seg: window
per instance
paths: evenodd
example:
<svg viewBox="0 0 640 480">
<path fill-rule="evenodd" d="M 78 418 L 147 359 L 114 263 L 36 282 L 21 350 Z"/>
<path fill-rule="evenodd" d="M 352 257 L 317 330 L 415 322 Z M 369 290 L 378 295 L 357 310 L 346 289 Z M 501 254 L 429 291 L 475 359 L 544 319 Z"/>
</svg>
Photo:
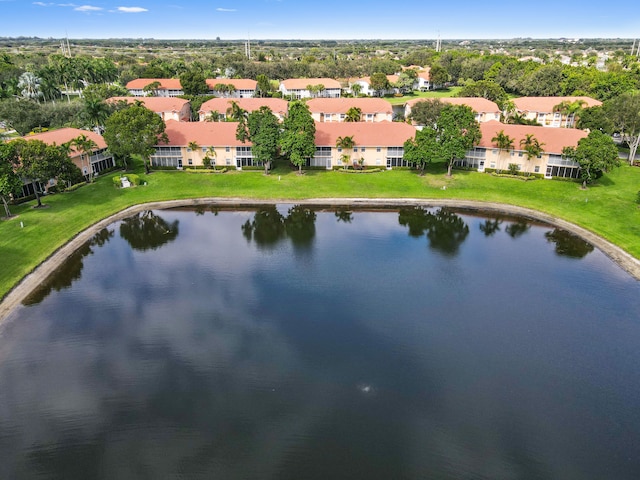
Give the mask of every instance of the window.
<svg viewBox="0 0 640 480">
<path fill-rule="evenodd" d="M 225 146 L 225 151 L 228 152 L 230 152 L 230 148 L 228 145 L 226 148 Z"/>
<path fill-rule="evenodd" d="M 376 147 L 376 152 L 379 153 L 381 152 L 381 147 Z"/>
<path fill-rule="evenodd" d="M 534 173 L 539 173 L 540 171 L 540 166 L 535 166 L 534 169 Z"/>
<path fill-rule="evenodd" d="M 361 147 L 361 151 L 360 149 L 361 152 L 365 152 L 365 147 Z"/>
<path fill-rule="evenodd" d="M 191 158 L 189 158 L 188 161 L 188 165 L 193 165 L 193 162 Z"/>
<path fill-rule="evenodd" d="M 202 152 L 206 152 L 207 151 L 207 147 L 202 147 Z"/>
<path fill-rule="evenodd" d="M 498 154 L 498 149 L 492 149 L 492 154 L 494 155 Z"/>
<path fill-rule="evenodd" d="M 518 152 L 518 156 L 521 157 L 523 156 L 523 152 Z"/>
<path fill-rule="evenodd" d="M 358 152 L 358 147 L 354 147 L 353 150 L 354 153 Z"/>
<path fill-rule="evenodd" d="M 342 152 L 342 148 L 340 147 L 339 146 L 337 150 L 339 154 L 340 153 Z"/>
</svg>

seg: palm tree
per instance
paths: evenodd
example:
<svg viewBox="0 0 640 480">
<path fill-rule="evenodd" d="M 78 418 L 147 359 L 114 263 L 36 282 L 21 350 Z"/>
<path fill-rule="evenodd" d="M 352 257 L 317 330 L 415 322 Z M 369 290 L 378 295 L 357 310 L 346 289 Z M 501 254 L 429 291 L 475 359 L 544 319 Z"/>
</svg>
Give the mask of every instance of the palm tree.
<svg viewBox="0 0 640 480">
<path fill-rule="evenodd" d="M 536 137 L 532 134 L 526 134 L 524 138 L 520 140 L 520 145 L 525 152 L 528 161 L 530 161 L 532 158 L 540 156 L 544 151 L 542 147 L 545 143 L 540 143 Z M 529 173 L 528 168 L 526 173 Z"/>
<path fill-rule="evenodd" d="M 81 160 L 86 160 L 87 164 L 87 173 L 85 174 L 85 178 L 90 184 L 93 180 L 93 170 L 90 161 L 90 157 L 92 152 L 98 147 L 95 141 L 83 134 L 71 140 L 70 144 L 78 149 L 81 153 Z"/>
<path fill-rule="evenodd" d="M 198 151 L 200 147 L 198 143 L 195 141 L 189 141 L 187 145 L 188 149 L 189 149 L 193 152 L 197 152 Z"/>
<path fill-rule="evenodd" d="M 247 111 L 243 109 L 239 106 L 237 102 L 231 101 L 231 105 L 226 111 L 228 121 L 240 121 L 247 116 Z"/>
<path fill-rule="evenodd" d="M 362 85 L 358 83 L 355 83 L 350 86 L 352 92 L 355 97 L 358 97 L 362 90 Z"/>
<path fill-rule="evenodd" d="M 355 142 L 352 136 L 344 136 L 346 137 L 339 136 L 336 140 L 336 148 L 340 148 L 344 150 L 351 150 L 355 147 Z M 351 156 L 345 152 L 341 156 L 340 158 L 343 164 L 344 170 L 348 169 L 349 161 Z"/>
<path fill-rule="evenodd" d="M 572 102 L 566 100 L 553 107 L 553 113 L 560 113 L 564 117 L 566 117 L 565 126 L 566 128 L 570 128 L 574 126 L 576 122 L 576 118 L 578 114 L 582 111 L 586 103 L 583 99 L 579 99 Z M 562 124 L 562 118 L 561 121 Z"/>
<path fill-rule="evenodd" d="M 207 122 L 220 122 L 221 120 L 221 115 L 219 111 L 215 110 L 210 112 L 209 113 L 209 114 L 204 117 L 204 121 Z"/>
<path fill-rule="evenodd" d="M 345 117 L 345 122 L 360 122 L 362 117 L 362 110 L 358 107 L 350 107 L 347 111 Z"/>
<path fill-rule="evenodd" d="M 157 91 L 161 85 L 161 83 L 160 82 L 156 80 L 143 87 L 143 91 L 147 93 L 147 96 L 155 96 Z"/>
<path fill-rule="evenodd" d="M 214 146 L 209 146 L 203 159 L 203 164 L 206 168 L 210 168 L 213 160 L 214 170 L 215 168 L 215 159 L 217 155 Z"/>
<path fill-rule="evenodd" d="M 500 151 L 507 151 L 513 149 L 514 139 L 505 134 L 504 130 L 500 130 L 496 135 L 496 136 L 491 139 L 491 142 L 495 143 L 499 150 Z"/>
<path fill-rule="evenodd" d="M 40 85 L 41 81 L 36 75 L 30 72 L 24 72 L 19 78 L 18 84 L 18 88 L 22 97 L 33 100 L 39 101 L 43 96 Z"/>
</svg>

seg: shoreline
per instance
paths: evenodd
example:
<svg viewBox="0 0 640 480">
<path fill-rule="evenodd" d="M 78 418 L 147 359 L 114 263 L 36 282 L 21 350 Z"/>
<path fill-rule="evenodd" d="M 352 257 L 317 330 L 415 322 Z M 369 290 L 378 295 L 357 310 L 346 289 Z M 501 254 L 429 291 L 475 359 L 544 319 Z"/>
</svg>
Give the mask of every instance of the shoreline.
<svg viewBox="0 0 640 480">
<path fill-rule="evenodd" d="M 402 199 L 340 198 L 323 198 L 300 200 L 275 199 L 261 200 L 257 199 L 204 197 L 206 198 L 163 201 L 146 203 L 132 206 L 99 221 L 79 233 L 54 252 L 10 290 L 0 303 L 0 328 L 12 312 L 41 282 L 45 278 L 56 270 L 70 255 L 102 229 L 114 222 L 118 221 L 144 210 L 151 210 L 202 205 L 243 206 L 251 206 L 271 204 L 298 204 L 315 206 L 365 208 L 370 207 L 404 207 L 411 206 L 459 208 L 474 211 L 486 211 L 494 213 L 511 214 L 545 222 L 573 233 L 597 248 L 634 278 L 640 281 L 640 261 L 612 243 L 585 229 L 562 219 L 532 209 L 499 203 L 463 200 L 439 199 L 430 200 L 407 198 Z"/>
</svg>

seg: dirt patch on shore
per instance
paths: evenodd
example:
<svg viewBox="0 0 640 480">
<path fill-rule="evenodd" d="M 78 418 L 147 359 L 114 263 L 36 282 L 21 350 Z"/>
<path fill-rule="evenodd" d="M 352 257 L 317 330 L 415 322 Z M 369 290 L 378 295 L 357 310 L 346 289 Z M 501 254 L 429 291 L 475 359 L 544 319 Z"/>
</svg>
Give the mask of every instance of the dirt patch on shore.
<svg viewBox="0 0 640 480">
<path fill-rule="evenodd" d="M 54 253 L 20 281 L 5 297 L 0 304 L 0 326 L 14 309 L 46 278 L 60 266 L 70 255 L 102 229 L 114 222 L 126 218 L 144 210 L 149 210 L 201 205 L 238 206 L 251 206 L 269 204 L 299 204 L 332 207 L 371 208 L 418 206 L 429 207 L 446 207 L 506 214 L 512 214 L 544 222 L 571 232 L 595 246 L 635 278 L 640 280 L 640 261 L 612 243 L 581 227 L 553 216 L 530 209 L 504 204 L 462 200 L 440 199 L 427 200 L 423 199 L 375 199 L 353 198 L 329 198 L 298 200 L 251 200 L 240 198 L 201 198 L 147 203 L 130 207 L 97 223 L 81 232 Z"/>
</svg>

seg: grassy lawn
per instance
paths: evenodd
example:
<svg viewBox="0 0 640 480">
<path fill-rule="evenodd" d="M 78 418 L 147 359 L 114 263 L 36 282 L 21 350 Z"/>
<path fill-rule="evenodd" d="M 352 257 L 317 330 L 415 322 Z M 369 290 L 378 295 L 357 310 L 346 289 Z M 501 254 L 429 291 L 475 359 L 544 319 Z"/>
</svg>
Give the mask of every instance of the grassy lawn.
<svg viewBox="0 0 640 480">
<path fill-rule="evenodd" d="M 539 210 L 573 222 L 594 232 L 623 248 L 640 259 L 640 209 L 636 201 L 640 183 L 640 169 L 625 165 L 600 179 L 599 183 L 584 191 L 574 182 L 539 180 L 527 182 L 468 171 L 454 171 L 453 178 L 447 178 L 444 165 L 432 165 L 425 176 L 406 170 L 395 170 L 369 174 L 347 174 L 334 171 L 309 171 L 301 177 L 287 167 L 279 167 L 266 177 L 260 171 L 230 172 L 222 174 L 208 174 L 166 171 L 156 171 L 147 176 L 142 175 L 148 185 L 127 189 L 114 189 L 111 178 L 115 173 L 101 177 L 94 183 L 72 192 L 47 196 L 43 199 L 48 208 L 32 209 L 34 202 L 12 207 L 12 212 L 20 216 L 0 221 L 0 297 L 4 296 L 19 280 L 80 231 L 94 223 L 129 206 L 143 202 L 200 197 L 243 197 L 257 199 L 297 200 L 307 198 L 350 197 L 389 198 L 452 198 L 507 203 Z"/>
<path fill-rule="evenodd" d="M 421 98 L 436 98 L 453 97 L 460 91 L 462 87 L 452 87 L 433 91 L 421 92 L 416 92 L 413 94 L 400 97 L 384 97 L 392 104 L 403 104 L 410 100 Z"/>
</svg>

